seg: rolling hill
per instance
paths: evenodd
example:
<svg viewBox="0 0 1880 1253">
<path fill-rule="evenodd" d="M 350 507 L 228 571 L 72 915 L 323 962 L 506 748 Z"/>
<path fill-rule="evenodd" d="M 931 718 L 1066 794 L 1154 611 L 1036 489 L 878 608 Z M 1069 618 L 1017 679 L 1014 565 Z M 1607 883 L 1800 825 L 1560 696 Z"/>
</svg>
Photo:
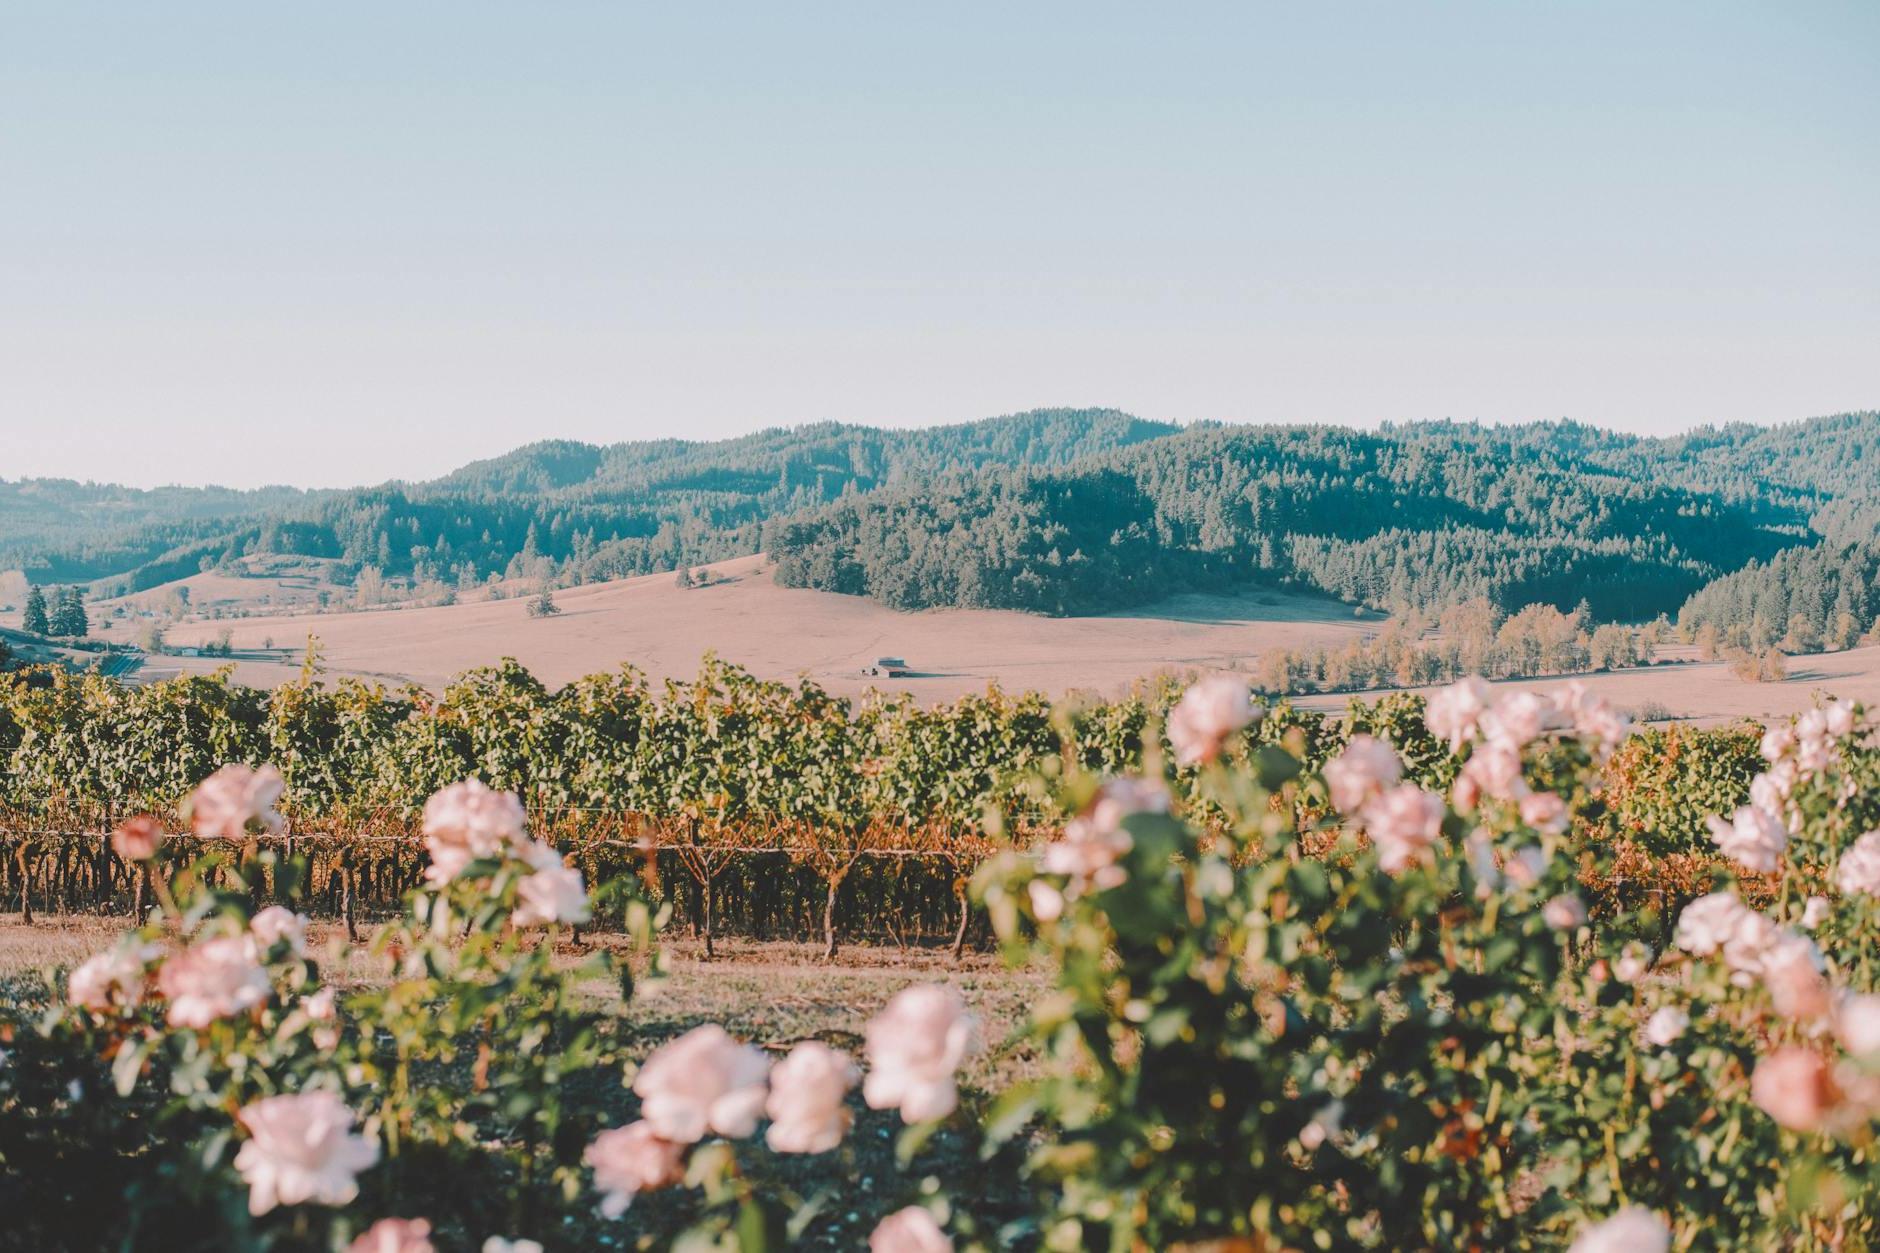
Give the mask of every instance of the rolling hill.
<svg viewBox="0 0 1880 1253">
<path fill-rule="evenodd" d="M 0 484 L 0 551 L 37 582 L 86 582 L 94 599 L 162 588 L 209 570 L 233 577 L 281 559 L 321 571 L 324 603 L 450 602 L 493 583 L 568 587 L 656 573 L 768 551 L 778 585 L 870 598 L 892 609 L 1011 609 L 1050 615 L 1093 615 L 1152 605 L 1176 594 L 1291 590 L 1400 613 L 1484 598 L 1505 611 L 1538 601 L 1616 621 L 1685 612 L 1715 619 L 1753 648 L 1781 637 L 1798 614 L 1823 639 L 1880 616 L 1872 561 L 1848 548 L 1872 537 L 1880 506 L 1880 413 L 1853 413 L 1775 427 L 1729 426 L 1653 440 L 1562 422 L 1499 427 L 1444 422 L 1379 428 L 1174 426 L 1103 409 L 1055 409 L 908 432 L 827 424 L 711 442 L 536 443 L 433 480 L 319 493 L 169 489 L 154 493 L 36 481 Z"/>
</svg>

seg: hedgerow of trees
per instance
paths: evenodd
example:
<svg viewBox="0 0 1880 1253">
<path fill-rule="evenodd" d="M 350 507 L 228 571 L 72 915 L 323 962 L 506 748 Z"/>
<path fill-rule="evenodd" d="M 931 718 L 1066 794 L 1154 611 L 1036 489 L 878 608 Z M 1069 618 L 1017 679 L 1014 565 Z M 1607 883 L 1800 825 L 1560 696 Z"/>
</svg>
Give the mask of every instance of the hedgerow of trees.
<svg viewBox="0 0 1880 1253">
<path fill-rule="evenodd" d="M 1637 629 L 1612 624 L 1590 625 L 1582 608 L 1568 614 L 1546 604 L 1531 605 L 1505 617 L 1489 600 L 1479 598 L 1449 607 L 1433 620 L 1413 611 L 1384 625 L 1374 636 L 1353 639 L 1343 646 L 1269 650 L 1260 657 L 1254 686 L 1265 694 L 1282 695 L 1432 685 L 1474 675 L 1496 678 L 1523 678 L 1610 670 L 1650 663 L 1656 649 L 1673 635 L 1670 624 L 1662 618 Z"/>
</svg>

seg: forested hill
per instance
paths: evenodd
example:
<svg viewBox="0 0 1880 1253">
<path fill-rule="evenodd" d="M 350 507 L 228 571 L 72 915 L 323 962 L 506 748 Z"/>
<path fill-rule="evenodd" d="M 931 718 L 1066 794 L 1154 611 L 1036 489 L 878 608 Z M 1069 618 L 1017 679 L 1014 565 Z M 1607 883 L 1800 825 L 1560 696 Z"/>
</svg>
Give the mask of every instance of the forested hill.
<svg viewBox="0 0 1880 1253">
<path fill-rule="evenodd" d="M 899 608 L 978 604 L 1060 614 L 1120 609 L 1176 591 L 1265 581 L 1306 587 L 1383 609 L 1433 608 L 1480 596 L 1509 609 L 1541 600 L 1568 609 L 1584 601 L 1599 619 L 1640 619 L 1671 611 L 1722 576 L 1743 573 L 1692 605 L 1803 604 L 1824 621 L 1842 611 L 1869 625 L 1880 606 L 1866 580 L 1839 576 L 1880 515 L 1880 413 L 1856 413 L 1773 427 L 1728 426 L 1654 440 L 1563 422 L 1504 427 L 1439 422 L 1361 431 L 1321 427 L 1175 427 L 1108 410 L 1054 409 L 910 432 L 825 424 L 713 442 L 537 443 L 428 482 L 315 494 L 180 492 L 128 508 L 102 488 L 40 517 L 29 503 L 45 483 L 0 484 L 0 564 L 22 564 L 36 582 L 93 581 L 95 592 L 143 588 L 257 552 L 324 558 L 331 576 L 424 596 L 453 595 L 497 575 L 572 582 L 674 569 L 766 548 L 783 583 L 875 597 Z"/>
<path fill-rule="evenodd" d="M 1569 426 L 1493 429 L 1445 424 L 1368 433 L 1323 427 L 1199 429 L 1055 470 L 988 472 L 876 492 L 771 524 L 765 538 L 782 583 L 875 596 L 893 605 L 972 604 L 1056 613 L 1100 611 L 1180 590 L 1250 581 L 1289 581 L 1380 608 L 1434 607 L 1484 595 L 1507 609 L 1542 600 L 1570 608 L 1583 599 L 1600 619 L 1638 618 L 1671 611 L 1709 579 L 1807 539 L 1811 499 L 1672 486 L 1620 438 Z"/>
<path fill-rule="evenodd" d="M 117 572 L 139 565 L 152 552 L 225 535 L 245 523 L 303 506 L 320 495 L 284 486 L 244 491 L 221 488 L 168 487 L 143 489 L 59 479 L 0 480 L 0 570 L 18 567 L 67 579 L 93 577 L 83 571 Z"/>
<path fill-rule="evenodd" d="M 828 423 L 719 441 L 643 441 L 600 446 L 558 440 L 528 445 L 499 458 L 473 463 L 437 480 L 323 493 L 168 488 L 150 492 L 33 480 L 0 484 L 0 569 L 18 565 L 37 582 L 98 582 L 100 592 L 139 590 L 243 555 L 274 552 L 333 559 L 356 571 L 370 566 L 389 577 L 459 585 L 521 566 L 595 578 L 645 572 L 754 550 L 761 521 L 900 482 L 987 467 L 1068 465 L 1081 458 L 1172 434 L 1181 428 L 1108 410 L 1052 409 L 956 425 L 910 430 L 888 430 Z"/>
</svg>

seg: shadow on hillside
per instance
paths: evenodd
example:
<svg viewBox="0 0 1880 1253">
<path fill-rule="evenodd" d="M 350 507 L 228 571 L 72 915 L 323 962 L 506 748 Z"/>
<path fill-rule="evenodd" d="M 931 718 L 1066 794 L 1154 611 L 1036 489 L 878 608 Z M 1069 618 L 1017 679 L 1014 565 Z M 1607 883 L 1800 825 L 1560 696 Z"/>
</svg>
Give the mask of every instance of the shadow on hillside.
<svg viewBox="0 0 1880 1253">
<path fill-rule="evenodd" d="M 1100 619 L 1135 619 L 1209 625 L 1248 625 L 1282 622 L 1370 625 L 1387 621 L 1388 615 L 1334 601 L 1275 591 L 1266 590 L 1231 594 L 1191 593 L 1148 604 L 1089 616 Z"/>
</svg>

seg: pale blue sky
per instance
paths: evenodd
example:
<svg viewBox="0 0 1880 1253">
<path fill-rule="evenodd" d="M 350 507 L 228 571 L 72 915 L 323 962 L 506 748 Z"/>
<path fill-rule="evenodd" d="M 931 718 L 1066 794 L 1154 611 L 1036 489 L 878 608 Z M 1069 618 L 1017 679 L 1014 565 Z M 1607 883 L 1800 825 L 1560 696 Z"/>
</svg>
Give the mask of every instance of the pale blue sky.
<svg viewBox="0 0 1880 1253">
<path fill-rule="evenodd" d="M 709 437 L 827 418 L 888 425 L 957 421 L 1040 405 L 1109 405 L 1176 421 L 1521 420 L 1560 416 L 1664 432 L 1708 420 L 1774 420 L 1880 405 L 1880 5 L 1871 0 L 1157 4 L 692 4 L 424 2 L 0 3 L 0 476 L 55 474 L 126 481 L 332 484 L 424 475 L 537 438 Z"/>
</svg>

